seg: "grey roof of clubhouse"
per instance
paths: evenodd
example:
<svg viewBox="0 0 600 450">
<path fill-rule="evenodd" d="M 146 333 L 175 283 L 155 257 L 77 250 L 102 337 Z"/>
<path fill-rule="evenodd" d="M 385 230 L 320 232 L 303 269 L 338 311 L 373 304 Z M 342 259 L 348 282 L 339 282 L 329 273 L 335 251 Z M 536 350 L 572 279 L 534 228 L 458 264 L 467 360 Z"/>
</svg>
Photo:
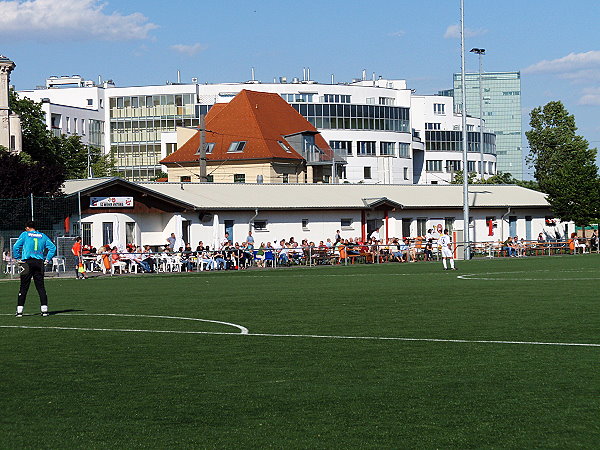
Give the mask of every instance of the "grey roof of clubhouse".
<svg viewBox="0 0 600 450">
<path fill-rule="evenodd" d="M 97 178 L 99 179 L 67 180 L 63 189 L 66 194 L 88 191 L 116 182 L 134 185 L 143 190 L 154 192 L 162 198 L 169 198 L 188 205 L 196 209 L 211 209 L 216 210 L 237 209 L 363 209 L 381 199 L 397 204 L 406 209 L 437 208 L 462 208 L 463 192 L 463 185 L 392 185 L 370 184 L 268 184 L 175 183 L 130 182 L 116 178 Z M 469 185 L 469 202 L 471 207 L 496 208 L 500 207 L 529 208 L 549 208 L 545 194 L 514 185 Z"/>
</svg>

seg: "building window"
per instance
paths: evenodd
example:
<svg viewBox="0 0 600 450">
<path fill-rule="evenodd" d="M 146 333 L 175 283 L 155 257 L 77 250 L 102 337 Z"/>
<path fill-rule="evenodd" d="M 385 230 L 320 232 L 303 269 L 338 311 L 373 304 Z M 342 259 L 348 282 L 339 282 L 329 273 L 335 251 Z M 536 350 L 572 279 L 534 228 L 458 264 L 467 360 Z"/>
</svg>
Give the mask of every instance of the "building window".
<svg viewBox="0 0 600 450">
<path fill-rule="evenodd" d="M 380 142 L 380 156 L 395 156 L 395 142 Z"/>
<path fill-rule="evenodd" d="M 425 129 L 428 130 L 440 130 L 441 128 L 441 123 L 426 123 L 425 125 Z"/>
<path fill-rule="evenodd" d="M 181 176 L 180 178 L 180 182 L 184 182 L 188 183 L 186 182 L 191 182 L 191 176 Z"/>
<path fill-rule="evenodd" d="M 229 147 L 227 152 L 230 153 L 236 153 L 243 152 L 244 148 L 246 144 L 246 141 L 235 141 L 237 142 L 232 142 Z"/>
<path fill-rule="evenodd" d="M 282 183 L 287 184 L 289 183 L 289 174 L 282 174 Z"/>
<path fill-rule="evenodd" d="M 446 163 L 446 171 L 449 172 L 456 172 L 461 170 L 461 161 L 459 160 L 447 160 Z"/>
<path fill-rule="evenodd" d="M 357 155 L 360 156 L 375 156 L 375 141 L 358 141 L 357 144 Z"/>
<path fill-rule="evenodd" d="M 68 117 L 66 117 L 66 132 L 69 133 L 71 132 L 71 127 L 70 118 Z"/>
<path fill-rule="evenodd" d="M 89 106 L 93 106 L 93 99 L 87 99 L 87 105 Z"/>
<path fill-rule="evenodd" d="M 351 96 L 349 95 L 327 94 L 326 94 L 321 97 L 322 103 L 350 103 L 350 100 Z"/>
<path fill-rule="evenodd" d="M 474 125 L 467 125 L 467 131 L 474 131 Z"/>
<path fill-rule="evenodd" d="M 408 180 L 409 178 L 408 173 L 408 169 L 406 166 L 404 169 L 403 167 L 404 176 L 404 180 Z"/>
<path fill-rule="evenodd" d="M 445 114 L 445 104 L 434 103 L 433 106 L 434 110 L 434 114 L 443 115 Z"/>
<path fill-rule="evenodd" d="M 103 241 L 102 239 L 103 245 L 103 246 L 110 245 L 113 241 L 113 222 L 103 222 L 102 225 Z"/>
<path fill-rule="evenodd" d="M 267 231 L 267 221 L 265 220 L 255 220 L 253 223 L 253 227 L 255 231 Z"/>
<path fill-rule="evenodd" d="M 410 158 L 410 144 L 406 143 L 398 143 L 399 147 L 399 149 L 398 156 L 404 158 Z"/>
<path fill-rule="evenodd" d="M 301 223 L 303 231 L 309 231 L 309 220 L 307 219 L 302 219 Z"/>
<path fill-rule="evenodd" d="M 176 150 L 177 144 L 175 143 L 166 143 L 166 155 L 170 155 L 172 153 Z"/>
<path fill-rule="evenodd" d="M 382 105 L 389 106 L 393 106 L 395 102 L 395 99 L 391 97 L 379 97 L 379 104 Z"/>
<path fill-rule="evenodd" d="M 281 94 L 281 97 L 285 99 L 287 101 L 291 103 L 291 102 L 298 103 L 312 103 L 314 94 L 312 93 L 298 93 L 296 94 Z"/>
<path fill-rule="evenodd" d="M 281 148 L 288 153 L 291 153 L 291 150 L 281 141 L 277 141 Z"/>
<path fill-rule="evenodd" d="M 371 167 L 367 166 L 368 167 L 364 167 L 364 179 L 371 179 Z"/>
<path fill-rule="evenodd" d="M 341 228 L 346 230 L 351 229 L 353 229 L 353 219 L 349 218 L 342 218 L 340 221 L 340 226 Z"/>
<path fill-rule="evenodd" d="M 92 237 L 92 223 L 90 222 L 82 222 L 82 230 L 81 234 L 82 240 L 82 245 L 91 245 Z"/>
<path fill-rule="evenodd" d="M 467 169 L 469 173 L 475 172 L 475 161 L 468 161 L 468 164 Z"/>
<path fill-rule="evenodd" d="M 427 225 L 427 218 L 417 218 L 417 236 L 424 236 L 426 235 Z"/>
<path fill-rule="evenodd" d="M 352 141 L 329 141 L 329 144 L 333 151 L 334 150 L 339 150 L 342 155 L 348 156 L 352 156 Z"/>
<path fill-rule="evenodd" d="M 429 172 L 442 172 L 442 161 L 440 160 L 427 160 L 426 163 L 426 171 Z"/>
<path fill-rule="evenodd" d="M 245 174 L 234 174 L 234 183 L 245 183 Z"/>
<path fill-rule="evenodd" d="M 135 239 L 135 222 L 126 222 L 126 228 L 125 226 L 126 236 L 126 244 L 135 244 L 137 243 Z"/>
<path fill-rule="evenodd" d="M 215 146 L 215 143 L 205 143 L 205 153 L 208 154 L 212 153 Z M 171 145 L 176 147 L 176 144 L 166 144 L 167 146 L 167 152 L 169 152 L 169 150 L 168 146 L 170 146 Z M 194 154 L 196 155 L 200 155 L 200 151 L 199 150 Z M 174 151 L 173 149 L 171 152 Z"/>
</svg>

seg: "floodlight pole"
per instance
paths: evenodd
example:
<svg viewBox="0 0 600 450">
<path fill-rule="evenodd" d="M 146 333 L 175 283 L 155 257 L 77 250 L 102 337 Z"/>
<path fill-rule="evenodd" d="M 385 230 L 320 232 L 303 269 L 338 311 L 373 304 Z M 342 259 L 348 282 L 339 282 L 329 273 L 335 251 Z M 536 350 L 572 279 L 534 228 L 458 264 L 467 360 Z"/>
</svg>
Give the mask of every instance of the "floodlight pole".
<svg viewBox="0 0 600 450">
<path fill-rule="evenodd" d="M 482 76 L 482 56 L 485 55 L 485 49 L 479 48 L 474 48 L 470 50 L 470 52 L 478 54 L 479 58 L 479 108 L 480 122 L 479 126 L 480 130 L 480 169 L 481 179 L 484 180 L 484 143 L 483 120 L 483 99 Z"/>
<path fill-rule="evenodd" d="M 461 17 L 460 21 L 461 29 L 461 76 L 462 118 L 463 169 L 463 202 L 464 254 L 464 260 L 470 259 L 469 215 L 468 180 L 468 143 L 467 134 L 466 111 L 466 97 L 465 74 L 465 66 L 464 11 L 464 0 L 460 0 L 460 13 Z"/>
</svg>

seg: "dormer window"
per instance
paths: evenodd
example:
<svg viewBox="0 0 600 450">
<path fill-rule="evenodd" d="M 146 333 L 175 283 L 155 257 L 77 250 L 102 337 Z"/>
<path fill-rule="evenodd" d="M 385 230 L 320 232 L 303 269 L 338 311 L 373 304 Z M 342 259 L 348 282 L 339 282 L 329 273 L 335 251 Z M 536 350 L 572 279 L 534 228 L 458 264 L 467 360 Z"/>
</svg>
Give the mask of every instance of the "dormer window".
<svg viewBox="0 0 600 450">
<path fill-rule="evenodd" d="M 246 141 L 235 141 L 237 142 L 232 142 L 227 152 L 230 153 L 239 153 L 243 152 L 244 149 L 246 144 Z"/>
<path fill-rule="evenodd" d="M 291 153 L 291 150 L 281 141 L 277 141 L 280 146 L 281 146 L 283 150 L 289 153 Z"/>
<path fill-rule="evenodd" d="M 215 146 L 215 143 L 205 143 L 205 150 L 206 154 L 210 154 L 212 153 Z M 200 155 L 200 151 L 198 151 L 194 154 L 199 155 Z"/>
</svg>

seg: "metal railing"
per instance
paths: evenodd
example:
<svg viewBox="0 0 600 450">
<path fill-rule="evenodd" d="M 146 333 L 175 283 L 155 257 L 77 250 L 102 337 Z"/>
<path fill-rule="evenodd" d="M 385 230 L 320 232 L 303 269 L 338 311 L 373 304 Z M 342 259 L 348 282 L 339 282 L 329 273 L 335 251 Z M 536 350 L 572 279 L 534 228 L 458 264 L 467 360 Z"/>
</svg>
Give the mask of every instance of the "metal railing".
<svg viewBox="0 0 600 450">
<path fill-rule="evenodd" d="M 301 246 L 285 248 L 260 248 L 256 249 L 229 247 L 218 250 L 171 252 L 130 252 L 104 251 L 96 253 L 84 253 L 81 258 L 86 273 L 107 274 L 193 272 L 220 270 L 242 270 L 250 268 L 337 265 L 398 263 L 426 261 L 438 261 L 441 256 L 440 248 L 436 242 L 426 242 L 419 238 L 377 245 L 356 243 L 348 244 L 339 244 L 334 247 Z M 471 242 L 471 253 L 473 258 L 501 258 L 593 253 L 600 253 L 600 241 L 580 238 L 578 240 L 532 241 L 519 241 L 515 243 L 499 242 Z M 57 276 L 73 276 L 79 260 L 73 255 L 65 252 L 53 258 L 47 268 L 47 273 Z M 1 276 L 14 278 L 19 276 L 19 265 L 10 252 L 3 251 Z M 461 258 L 463 242 L 452 243 L 455 257 Z"/>
</svg>

